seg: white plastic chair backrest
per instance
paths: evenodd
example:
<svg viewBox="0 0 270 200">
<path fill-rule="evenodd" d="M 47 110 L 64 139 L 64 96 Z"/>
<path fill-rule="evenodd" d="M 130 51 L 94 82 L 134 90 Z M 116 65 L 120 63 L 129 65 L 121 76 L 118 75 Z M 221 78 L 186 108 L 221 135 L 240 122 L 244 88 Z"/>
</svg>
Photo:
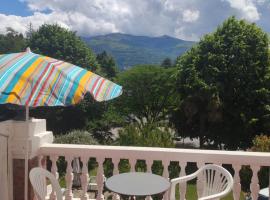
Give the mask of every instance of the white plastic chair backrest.
<svg viewBox="0 0 270 200">
<path fill-rule="evenodd" d="M 31 169 L 29 176 L 31 184 L 32 184 L 34 191 L 36 195 L 39 200 L 45 200 L 45 198 L 47 194 L 47 184 L 46 179 L 50 179 L 49 180 L 51 183 L 53 189 L 56 193 L 56 196 L 57 200 L 62 200 L 63 198 L 60 186 L 54 175 L 52 174 L 48 171 L 42 168 L 36 167 L 38 168 L 35 168 Z"/>
<path fill-rule="evenodd" d="M 203 188 L 202 195 L 199 199 L 205 199 L 202 197 L 208 197 L 217 194 L 224 193 L 224 195 L 230 192 L 233 186 L 233 179 L 230 173 L 224 168 L 218 165 L 213 164 L 209 164 L 202 167 L 197 171 L 198 173 L 198 178 L 201 178 L 201 180 L 203 184 Z M 207 199 L 209 198 L 204 198 Z"/>
</svg>

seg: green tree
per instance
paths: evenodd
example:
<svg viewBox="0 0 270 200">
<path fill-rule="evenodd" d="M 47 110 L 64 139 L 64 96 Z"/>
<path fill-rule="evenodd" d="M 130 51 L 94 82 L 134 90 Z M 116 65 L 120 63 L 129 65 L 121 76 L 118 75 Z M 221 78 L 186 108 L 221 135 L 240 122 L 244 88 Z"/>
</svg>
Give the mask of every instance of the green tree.
<svg viewBox="0 0 270 200">
<path fill-rule="evenodd" d="M 26 43 L 25 39 L 22 34 L 21 34 L 17 32 L 11 28 L 7 28 L 6 34 L 0 34 L 0 54 L 14 53 L 24 51 L 26 47 Z"/>
<path fill-rule="evenodd" d="M 100 65 L 101 74 L 108 78 L 111 78 L 115 77 L 117 72 L 117 67 L 114 58 L 106 53 L 106 51 L 101 52 L 103 53 L 97 54 L 97 58 L 96 56 L 97 61 Z"/>
<path fill-rule="evenodd" d="M 246 148 L 251 145 L 252 139 L 255 133 L 262 132 L 269 133 L 270 130 L 265 130 L 263 123 L 268 122 L 269 110 L 269 91 L 266 83 L 269 76 L 269 42 L 267 34 L 255 25 L 242 20 L 238 20 L 234 17 L 230 17 L 214 32 L 203 37 L 199 43 L 177 60 L 178 74 L 178 89 L 183 99 L 181 105 L 178 110 L 179 112 L 175 114 L 174 121 L 182 135 L 186 135 L 192 132 L 194 137 L 198 136 L 202 139 L 201 144 L 206 141 L 214 141 L 216 146 L 220 145 L 224 143 L 226 148 L 234 149 L 237 148 Z"/>
<path fill-rule="evenodd" d="M 172 62 L 170 58 L 166 58 L 162 61 L 161 66 L 161 67 L 168 68 L 173 67 L 173 66 Z"/>
<path fill-rule="evenodd" d="M 85 68 L 89 70 L 98 70 L 99 66 L 97 62 L 94 54 L 90 48 L 73 32 L 61 27 L 58 25 L 53 25 L 43 24 L 38 30 L 33 32 L 30 34 L 27 42 L 33 52 L 48 56 L 69 62 Z M 90 108 L 93 108 L 94 102 L 91 97 L 87 97 L 82 102 L 83 106 L 71 106 L 67 107 L 47 108 L 43 108 L 43 107 L 32 110 L 30 114 L 35 117 L 39 117 L 46 118 L 48 123 L 48 128 L 56 133 L 61 133 L 69 131 L 73 129 L 84 129 L 88 120 L 92 119 L 92 117 L 100 114 L 95 112 L 102 112 L 101 105 L 99 105 L 98 109 L 94 109 L 90 110 Z"/>
<path fill-rule="evenodd" d="M 32 32 L 28 40 L 28 44 L 33 52 L 41 54 L 72 63 L 87 69 L 93 71 L 97 70 L 98 66 L 95 56 L 91 49 L 87 47 L 87 45 L 77 36 L 76 36 L 75 32 L 70 31 L 56 24 L 52 25 L 44 24 L 36 32 Z"/>
<path fill-rule="evenodd" d="M 116 102 L 116 107 L 123 115 L 132 119 L 137 119 L 141 121 L 145 120 L 150 123 L 158 121 L 163 120 L 167 117 L 174 105 L 176 101 L 177 97 L 175 87 L 175 80 L 172 75 L 175 70 L 174 68 L 166 69 L 160 67 L 148 65 L 142 66 L 137 66 L 130 69 L 119 74 L 116 79 L 119 84 L 123 86 L 124 90 L 122 95 Z"/>
</svg>

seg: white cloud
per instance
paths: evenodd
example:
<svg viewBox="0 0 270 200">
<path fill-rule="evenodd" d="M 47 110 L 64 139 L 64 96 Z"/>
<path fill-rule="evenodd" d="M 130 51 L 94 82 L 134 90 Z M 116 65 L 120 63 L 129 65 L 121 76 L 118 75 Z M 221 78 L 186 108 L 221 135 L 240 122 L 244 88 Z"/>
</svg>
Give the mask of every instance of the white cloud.
<svg viewBox="0 0 270 200">
<path fill-rule="evenodd" d="M 262 24 L 266 29 L 270 31 L 268 20 L 270 16 L 265 10 L 263 14 L 262 8 L 266 10 L 270 4 L 268 0 L 179 0 L 20 0 L 26 3 L 29 9 L 33 11 L 33 15 L 24 17 L 20 16 L 0 14 L 0 32 L 4 32 L 7 26 L 11 27 L 20 32 L 25 32 L 29 23 L 33 24 L 34 28 L 38 28 L 42 23 L 57 23 L 74 31 L 83 36 L 87 36 L 119 32 L 137 35 L 159 36 L 164 34 L 178 37 L 182 39 L 197 40 L 203 35 L 212 31 L 227 18 L 232 15 Z"/>
<path fill-rule="evenodd" d="M 240 11 L 241 17 L 242 17 L 250 21 L 256 21 L 260 19 L 260 15 L 255 4 L 257 2 L 255 2 L 251 0 L 227 0 L 232 8 L 234 8 Z M 259 5 L 260 4 L 265 3 L 262 0 L 258 0 Z"/>
<path fill-rule="evenodd" d="M 199 17 L 200 12 L 197 10 L 185 10 L 183 13 L 183 21 L 186 22 L 192 22 L 196 21 Z"/>
<path fill-rule="evenodd" d="M 69 28 L 69 27 L 65 22 L 65 18 L 67 17 L 60 14 L 55 13 L 49 14 L 45 14 L 37 12 L 35 12 L 32 16 L 22 17 L 21 16 L 9 15 L 0 14 L 0 22 L 1 20 L 0 29 L 0 33 L 4 33 L 6 31 L 6 27 L 10 27 L 19 32 L 24 33 L 27 31 L 27 28 L 30 23 L 32 23 L 34 29 L 38 28 L 40 26 L 45 23 L 52 24 L 52 23 L 56 23 L 62 26 L 62 27 Z M 57 20 L 60 19 L 61 17 L 61 20 Z"/>
<path fill-rule="evenodd" d="M 76 12 L 53 12 L 49 14 L 39 13 L 41 12 L 35 12 L 32 16 L 24 17 L 12 15 L 6 15 L 0 14 L 0 22 L 1 20 L 0 29 L 0 33 L 5 33 L 6 27 L 10 27 L 19 32 L 24 33 L 26 32 L 28 27 L 30 23 L 32 24 L 34 29 L 36 29 L 44 23 L 49 24 L 58 24 L 63 27 L 72 30 L 77 31 L 80 35 L 85 36 L 98 34 L 102 34 L 110 32 L 119 32 L 115 25 L 106 21 L 102 19 L 97 20 L 97 19 L 88 18 L 88 17 L 80 13 Z"/>
</svg>

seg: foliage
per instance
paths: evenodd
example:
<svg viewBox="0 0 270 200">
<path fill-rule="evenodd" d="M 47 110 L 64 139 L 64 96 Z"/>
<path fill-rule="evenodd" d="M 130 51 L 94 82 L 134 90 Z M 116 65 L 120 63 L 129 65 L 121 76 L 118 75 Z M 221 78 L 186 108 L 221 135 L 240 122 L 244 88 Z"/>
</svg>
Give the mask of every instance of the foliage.
<svg viewBox="0 0 270 200">
<path fill-rule="evenodd" d="M 97 145 L 98 143 L 92 136 L 89 132 L 80 130 L 73 130 L 68 133 L 63 135 L 59 135 L 55 137 L 54 143 L 67 144 L 78 144 L 93 145 Z"/>
<path fill-rule="evenodd" d="M 119 112 L 121 112 L 121 115 L 126 116 L 130 120 L 139 119 L 137 120 L 141 121 L 145 120 L 150 123 L 166 119 L 171 110 L 176 102 L 177 96 L 175 88 L 175 78 L 171 75 L 175 72 L 175 68 L 165 69 L 160 67 L 149 65 L 145 65 L 141 66 L 137 66 L 121 73 L 117 76 L 116 80 L 119 84 L 123 86 L 124 90 L 122 96 L 119 97 L 115 103 L 115 105 Z"/>
<path fill-rule="evenodd" d="M 159 124 L 155 123 L 147 123 L 142 126 L 138 124 L 132 124 L 127 126 L 122 130 L 119 131 L 119 139 L 118 141 L 120 145 L 127 146 L 133 146 L 154 147 L 172 147 L 174 146 L 169 128 L 165 126 L 166 127 L 160 127 Z"/>
<path fill-rule="evenodd" d="M 31 35 L 29 33 L 28 44 L 33 52 L 41 54 L 69 62 L 84 67 L 89 70 L 98 70 L 99 66 L 92 51 L 86 45 L 75 33 L 68 30 L 57 25 L 52 25 L 44 24 L 36 31 L 31 31 Z M 30 114 L 35 117 L 38 118 L 42 117 L 47 119 L 48 125 L 49 130 L 51 130 L 56 134 L 67 132 L 73 129 L 81 129 L 85 128 L 86 122 L 94 115 L 99 115 L 99 113 L 92 113 L 95 112 L 101 112 L 101 109 L 92 109 L 94 104 L 93 98 L 87 97 L 80 103 L 85 105 L 83 110 L 81 106 L 58 107 L 54 108 L 42 107 L 32 110 Z"/>
<path fill-rule="evenodd" d="M 70 31 L 56 24 L 53 25 L 43 24 L 37 31 L 32 33 L 28 40 L 28 44 L 33 52 L 45 55 L 57 59 L 63 60 L 77 65 L 93 71 L 97 70 L 98 64 L 93 53 L 89 47 L 77 36 L 76 36 L 75 32 Z"/>
<path fill-rule="evenodd" d="M 161 66 L 161 67 L 168 68 L 173 67 L 173 66 L 172 62 L 170 58 L 166 58 L 162 61 Z"/>
<path fill-rule="evenodd" d="M 95 116 L 90 120 L 86 123 L 86 129 L 93 133 L 93 137 L 99 141 L 99 143 L 104 144 L 112 144 L 114 135 L 113 137 L 112 129 L 115 128 L 120 127 L 124 124 L 124 120 L 122 116 L 115 110 L 116 108 L 111 104 L 113 103 L 107 103 L 109 104 L 103 104 L 103 107 L 104 105 L 103 111 L 98 112 L 101 114 L 99 116 Z"/>
<path fill-rule="evenodd" d="M 226 148 L 232 149 L 241 148 L 248 148 L 254 135 L 259 132 L 265 132 L 269 133 L 270 129 L 265 126 L 265 122 L 269 121 L 269 91 L 268 83 L 270 61 L 269 56 L 269 42 L 267 34 L 254 24 L 250 24 L 243 20 L 238 20 L 231 16 L 214 32 L 203 37 L 200 42 L 185 54 L 177 59 L 178 75 L 178 91 L 181 93 L 182 101 L 172 120 L 182 136 L 189 135 L 192 137 L 200 137 L 201 145 L 205 142 L 214 142 L 214 147 L 221 147 L 223 142 Z"/>
<path fill-rule="evenodd" d="M 108 78 L 112 78 L 116 76 L 117 71 L 117 67 L 114 58 L 106 53 L 106 51 L 103 51 L 103 52 L 99 54 L 98 53 L 96 58 L 98 63 L 100 64 L 100 67 L 101 75 L 103 75 Z"/>
<path fill-rule="evenodd" d="M 0 34 L 0 54 L 15 53 L 23 51 L 25 51 L 26 46 L 26 42 L 25 39 L 22 34 L 21 34 L 17 32 L 11 28 L 7 28 L 6 34 Z"/>
<path fill-rule="evenodd" d="M 270 152 L 270 136 L 264 135 L 257 135 L 253 140 L 253 145 L 251 149 L 252 149 L 252 151 L 266 152 Z"/>
</svg>

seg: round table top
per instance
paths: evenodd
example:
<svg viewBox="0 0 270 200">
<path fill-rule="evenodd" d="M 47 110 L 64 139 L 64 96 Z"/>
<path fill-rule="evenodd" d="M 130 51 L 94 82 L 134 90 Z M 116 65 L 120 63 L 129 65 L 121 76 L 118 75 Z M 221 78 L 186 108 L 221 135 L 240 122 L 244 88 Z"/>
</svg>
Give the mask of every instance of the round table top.
<svg viewBox="0 0 270 200">
<path fill-rule="evenodd" d="M 162 193 L 166 191 L 170 186 L 170 182 L 165 178 L 154 174 L 148 173 L 135 172 L 131 172 L 129 173 L 124 173 L 112 176 L 105 182 L 105 186 L 110 190 L 116 193 L 129 196 L 147 196 Z"/>
</svg>

